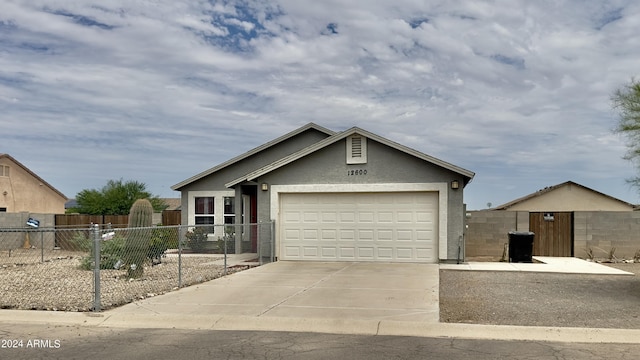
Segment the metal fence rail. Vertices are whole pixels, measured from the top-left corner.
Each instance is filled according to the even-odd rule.
[[[273,261],[273,223],[261,223],[245,225],[213,225],[163,226],[144,228],[113,228],[106,226],[93,225],[88,228],[64,229],[0,229],[0,308],[72,311],[99,311],[209,280],[240,270]]]

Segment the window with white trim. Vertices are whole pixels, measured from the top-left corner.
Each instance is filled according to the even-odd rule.
[[[224,197],[224,224],[226,225],[230,224],[234,224],[235,220],[235,197]]]
[[[194,212],[196,225],[204,225],[215,224],[215,212],[214,197],[195,197]]]
[[[366,138],[360,135],[355,134],[348,137],[346,142],[347,146],[347,158],[346,160],[347,164],[363,164],[367,163],[367,143]]]
[[[5,165],[0,165],[0,176],[3,177],[9,177],[9,173],[10,167]]]

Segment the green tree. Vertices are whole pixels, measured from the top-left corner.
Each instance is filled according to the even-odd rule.
[[[613,93],[612,100],[614,109],[618,111],[619,115],[618,121],[614,130],[617,133],[622,135],[626,138],[628,150],[624,158],[633,162],[640,171],[640,81],[631,78],[631,81]],[[640,175],[626,180],[633,186],[640,189]]]
[[[127,215],[134,202],[139,199],[148,199],[151,203],[155,211],[161,211],[166,208],[166,204],[157,196],[153,195],[146,190],[146,184],[135,181],[125,181],[121,180],[109,180],[105,186],[100,189],[86,189],[81,191],[76,195],[77,207],[70,211],[75,212],[92,215]]]

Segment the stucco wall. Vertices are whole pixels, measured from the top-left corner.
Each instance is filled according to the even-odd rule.
[[[66,211],[64,207],[66,199],[48,186],[44,184],[34,177],[20,166],[7,158],[0,158],[0,165],[10,166],[9,176],[0,176],[0,207],[6,208],[7,212],[25,212],[62,214]]]
[[[449,185],[452,180],[457,180],[462,184],[463,180],[461,175],[424,161],[410,155],[369,139],[367,143],[368,159],[367,164],[351,165],[346,164],[346,140],[339,141],[286,166],[271,172],[259,179],[257,183],[266,183],[270,185],[323,184],[343,184],[351,186],[361,184],[392,184],[396,183],[435,184],[444,189],[446,198],[446,229],[447,243],[445,255],[441,255],[441,261],[455,261],[458,253],[458,239],[463,235],[464,212],[462,199],[463,195],[463,189],[452,190]],[[259,221],[267,221],[278,218],[270,213],[270,191],[265,192],[259,191],[258,195]],[[366,170],[366,175],[349,175],[351,170]],[[391,187],[383,191],[394,191]]]
[[[576,211],[574,215],[574,257],[586,258],[588,249],[592,250],[595,257],[600,259],[607,258],[611,249],[615,248],[614,255],[620,259],[631,259],[640,249],[640,212],[614,211],[592,211],[588,212]],[[508,242],[508,232],[513,230],[522,231],[529,231],[529,212],[499,211],[469,211],[468,226],[466,237],[466,258],[477,257],[489,257],[498,258],[502,255],[504,244]]]
[[[551,212],[597,211],[633,211],[633,206],[591,190],[586,189],[582,186],[571,184],[566,185],[532,198],[525,200],[510,207],[505,210],[512,211]]]
[[[181,193],[182,224],[189,224],[189,212],[190,206],[188,193],[191,191],[224,191],[229,190],[224,184],[259,168],[298,151],[327,137],[326,134],[310,129],[258,153],[241,160],[235,163],[199,180],[189,184],[180,189]],[[218,164],[211,164],[214,166]]]

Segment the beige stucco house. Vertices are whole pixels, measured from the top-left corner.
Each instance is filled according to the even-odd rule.
[[[584,256],[586,249],[606,249],[617,248],[620,256],[632,256],[640,247],[640,241],[637,230],[640,225],[640,212],[634,211],[634,205],[568,180],[567,182],[545,188],[492,209],[470,212],[467,220],[468,230],[466,234],[465,243],[468,256],[473,257],[490,256],[496,258],[502,254],[508,241],[508,231],[529,231],[534,233],[533,255],[546,256]]]
[[[64,214],[67,197],[44,180],[8,154],[0,154],[0,212],[8,212],[12,213],[23,212],[47,214]]]
[[[567,181],[558,185],[547,187],[536,192],[499,206],[491,210],[523,211],[532,212],[564,212],[587,211],[634,211],[634,205],[589,188],[571,181]]]

